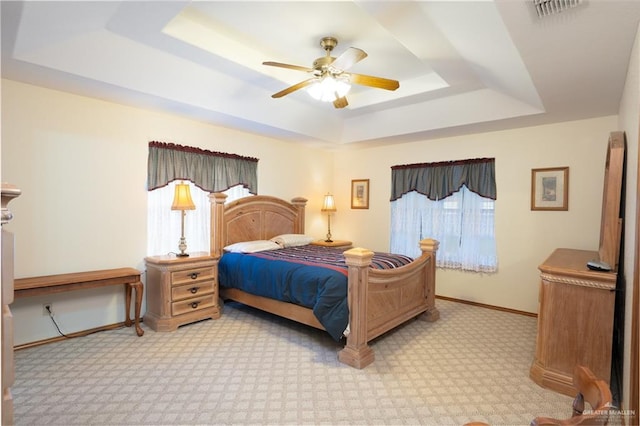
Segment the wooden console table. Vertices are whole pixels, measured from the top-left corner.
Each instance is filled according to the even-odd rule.
[[[112,269],[74,273],[15,279],[14,284],[14,297],[17,298],[42,295],[114,285],[125,285],[125,324],[128,328],[132,323],[130,316],[130,310],[132,294],[132,290],[136,289],[135,304],[135,328],[138,336],[142,336],[144,332],[140,326],[140,315],[143,292],[143,287],[140,277],[141,273],[137,269],[131,268]]]

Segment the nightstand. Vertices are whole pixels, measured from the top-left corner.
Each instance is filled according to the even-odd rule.
[[[147,272],[146,281],[147,309],[143,319],[144,323],[156,331],[175,331],[178,326],[209,318],[217,319],[222,314],[218,299],[217,261],[205,252],[201,253],[192,253],[187,257],[178,257],[174,255],[153,256],[145,258]]]
[[[328,247],[333,247],[350,248],[352,247],[352,243],[351,241],[341,240],[334,240],[330,242],[328,242],[324,240],[317,240],[310,243],[313,245],[323,246]]]

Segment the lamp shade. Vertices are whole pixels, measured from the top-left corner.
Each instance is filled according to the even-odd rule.
[[[336,209],[335,201],[333,195],[329,194],[325,194],[323,205],[321,211],[324,212],[334,212],[338,209]]]
[[[344,97],[349,91],[351,87],[347,78],[336,78],[326,75],[313,84],[308,87],[307,91],[314,99],[325,102],[332,102],[339,98]]]
[[[183,182],[175,185],[175,191],[173,203],[171,209],[174,210],[195,210],[195,206],[193,202],[191,197],[189,184]]]

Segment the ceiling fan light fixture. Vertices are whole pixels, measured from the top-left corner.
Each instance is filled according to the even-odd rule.
[[[321,40],[321,46],[326,50],[326,56],[316,59],[311,68],[297,65],[268,61],[262,63],[265,65],[301,71],[311,74],[309,78],[273,94],[271,98],[279,98],[304,88],[316,100],[333,103],[334,107],[338,109],[344,108],[349,105],[346,96],[353,84],[383,89],[393,91],[399,88],[399,81],[367,75],[343,72],[368,56],[365,51],[351,46],[344,52],[335,58],[329,55],[337,43],[337,39],[330,37],[326,37]]]
[[[318,81],[308,87],[307,90],[311,97],[322,102],[334,102],[336,99],[344,97],[349,91],[351,87],[347,76],[337,77],[326,75],[326,76],[319,78]]]

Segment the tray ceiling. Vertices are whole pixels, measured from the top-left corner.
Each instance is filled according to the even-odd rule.
[[[617,114],[631,52],[640,19],[640,1],[583,0],[577,8],[544,18],[537,17],[532,1],[323,1],[208,1],[2,2],[2,77],[135,106],[161,110],[252,133],[329,147],[387,144]],[[311,98],[303,89],[276,100],[270,95],[309,77],[303,72],[264,66],[264,60],[307,66],[324,53],[318,42],[326,35],[339,39],[333,57],[353,45],[369,54],[349,71],[399,80],[400,88],[394,92],[354,85],[348,96],[349,106],[339,110]]]

